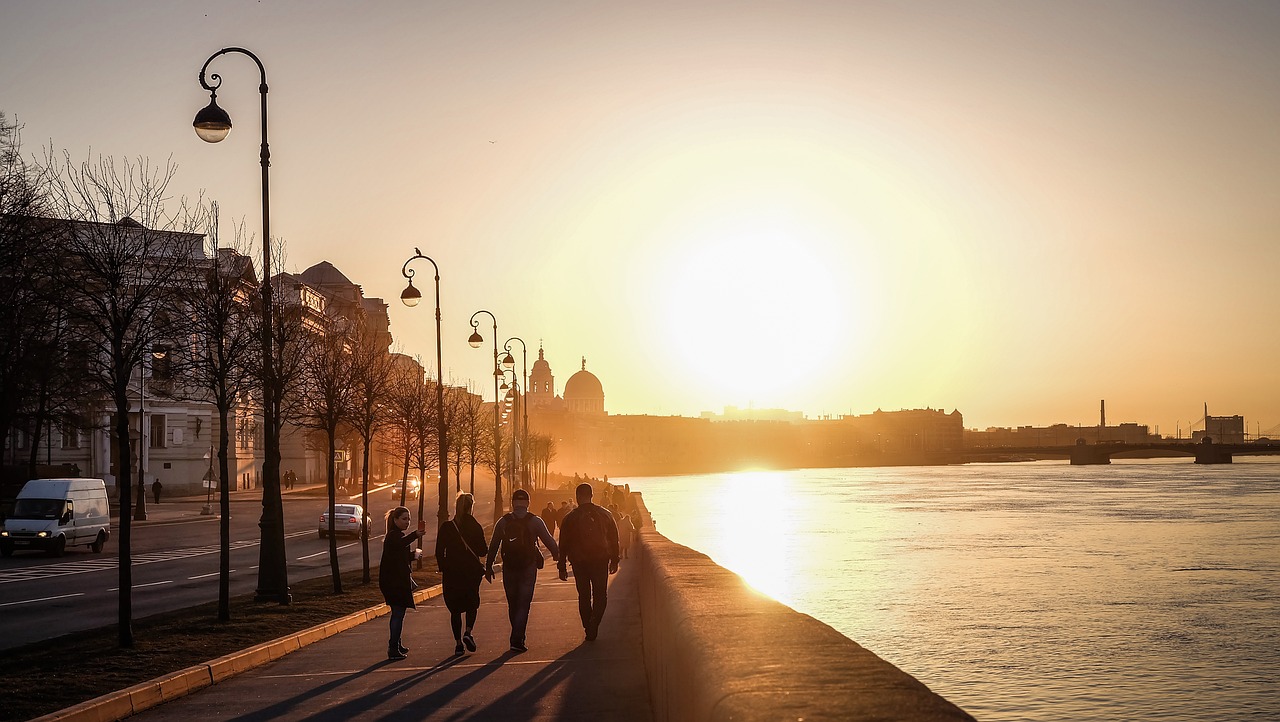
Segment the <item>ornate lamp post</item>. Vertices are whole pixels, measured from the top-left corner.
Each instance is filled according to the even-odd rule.
[[[435,261],[424,255],[415,247],[415,255],[406,260],[402,268],[402,275],[408,279],[408,285],[401,294],[401,300],[407,307],[415,307],[421,300],[421,292],[413,286],[414,270],[409,268],[411,262],[418,259],[424,259],[430,262],[435,272],[435,317],[437,372],[437,431],[439,446],[439,490],[438,523],[442,525],[448,520],[447,444],[444,412],[441,337],[440,280],[438,266]],[[419,518],[421,519],[423,504],[423,491],[419,495]],[[418,545],[421,549],[421,538]]]
[[[139,367],[140,380],[138,466],[138,476],[137,489],[134,509],[132,517],[133,521],[144,521],[148,519],[145,498],[145,461],[149,446],[148,426],[145,410],[146,358],[148,354],[143,354]],[[164,346],[155,345],[149,354],[156,361],[166,358],[167,350]],[[152,368],[154,376],[154,362]]]
[[[271,284],[271,261],[269,221],[269,175],[270,155],[268,142],[267,101],[268,88],[264,66],[258,57],[245,48],[229,47],[218,51],[208,58],[200,71],[199,80],[202,87],[210,92],[210,104],[196,114],[193,125],[198,136],[206,142],[217,143],[224,139],[232,128],[230,116],[216,104],[216,93],[223,79],[216,73],[208,75],[213,84],[206,83],[206,70],[213,60],[226,53],[240,53],[252,59],[260,70],[261,126],[260,158],[262,201],[262,392],[264,433],[263,492],[263,511],[260,521],[261,536],[258,584],[255,597],[259,601],[268,599],[290,604],[284,543],[283,511],[280,490],[280,441],[273,357],[273,318],[274,312]]]
[[[492,322],[494,371],[493,369],[494,393],[493,445],[495,456],[495,465],[494,520],[498,519],[502,515],[503,503],[503,498],[501,476],[501,456],[499,452],[501,444],[499,412],[500,399],[498,395],[499,389],[499,381],[503,374],[498,362],[496,317],[490,312],[482,309],[472,314],[470,321],[473,331],[467,342],[473,348],[478,348],[483,343],[483,338],[478,331],[479,322],[476,317],[481,314],[487,314]]]
[[[529,448],[527,402],[527,383],[528,379],[527,362],[527,345],[520,337],[512,337],[505,342],[504,347],[506,354],[502,361],[502,366],[514,374],[514,359],[511,354],[511,345],[513,341],[518,341],[522,348],[522,380],[518,397],[522,413],[521,470],[522,483],[527,485],[529,481],[528,459],[527,455]]]

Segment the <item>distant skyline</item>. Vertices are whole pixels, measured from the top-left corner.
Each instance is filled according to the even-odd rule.
[[[1107,399],[1109,423],[1136,420],[1168,435],[1204,413],[1244,415],[1251,432],[1280,425],[1280,42],[1280,3],[1235,1],[929,2],[371,3],[229,0],[219,4],[8,0],[0,24],[0,110],[21,123],[27,155],[53,149],[177,162],[176,193],[217,199],[225,217],[259,228],[257,70],[245,57],[222,57],[210,68],[225,78],[218,99],[236,124],[228,140],[213,146],[196,139],[190,120],[209,99],[196,80],[203,61],[223,46],[245,46],[263,58],[269,80],[273,232],[287,243],[287,269],[296,272],[325,259],[391,307],[392,332],[405,353],[434,359],[432,309],[400,305],[401,265],[418,246],[441,265],[446,377],[489,389],[489,353],[466,345],[473,310],[496,313],[500,335],[544,344],[561,390],[582,356],[604,385],[609,413],[697,415],[729,406],[799,410],[811,417],[927,407],[962,410],[966,427],[1097,423],[1099,399]]]

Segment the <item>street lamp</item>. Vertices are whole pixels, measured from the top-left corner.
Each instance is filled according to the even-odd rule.
[[[523,339],[516,337],[512,337],[505,342],[504,347],[507,353],[502,360],[503,367],[512,371],[514,377],[514,359],[511,354],[511,345],[513,341],[518,341],[522,348],[522,381],[518,398],[522,413],[521,472],[523,483],[528,484],[529,474],[527,454],[529,450],[527,402],[528,381],[527,362],[527,346]]]
[[[224,139],[232,128],[231,116],[216,104],[216,92],[222,82],[221,76],[215,73],[207,75],[214,85],[206,83],[206,71],[213,60],[226,53],[240,53],[252,59],[260,70],[261,128],[260,158],[262,201],[262,367],[263,439],[264,445],[262,514],[259,524],[261,531],[259,574],[255,600],[275,600],[282,604],[290,604],[284,543],[283,511],[280,490],[280,437],[277,419],[277,405],[273,355],[273,303],[270,279],[271,275],[269,184],[270,152],[268,142],[267,99],[268,88],[264,66],[257,56],[245,48],[229,47],[218,51],[207,59],[198,75],[201,86],[210,92],[210,104],[197,113],[193,123],[194,130],[204,142],[217,143]]]
[[[444,413],[441,334],[440,281],[438,266],[434,260],[424,255],[415,247],[415,255],[406,260],[402,267],[402,275],[408,279],[408,285],[401,294],[401,300],[407,307],[414,307],[421,301],[421,292],[413,286],[414,270],[409,268],[410,263],[418,259],[424,259],[430,262],[435,272],[435,317],[437,372],[437,432],[439,447],[439,492],[438,521],[441,526],[448,520],[447,444]],[[423,503],[423,492],[419,493],[419,519],[422,519]],[[421,537],[418,542],[421,549]]]
[[[482,309],[472,314],[470,321],[473,331],[467,342],[473,348],[479,348],[483,341],[483,337],[478,333],[479,321],[475,318],[481,314],[487,314],[492,321],[493,339],[493,352],[494,368],[493,373],[494,395],[493,441],[495,470],[494,515],[495,520],[502,515],[503,501],[501,478],[500,429],[499,408],[500,400],[498,395],[500,377],[505,385],[504,375],[498,363],[497,336],[496,318],[491,312]]]
[[[139,367],[140,377],[138,467],[138,480],[134,511],[132,517],[133,521],[144,521],[148,519],[145,498],[145,458],[149,446],[148,439],[145,409],[146,360],[147,354],[143,354]],[[163,360],[167,354],[167,348],[156,344],[149,355],[155,360]],[[154,376],[154,362],[152,368]]]

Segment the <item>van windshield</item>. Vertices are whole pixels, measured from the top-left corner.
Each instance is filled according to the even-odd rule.
[[[64,504],[64,500],[50,499],[26,498],[16,500],[13,510],[9,518],[22,519],[32,519],[51,520],[59,518],[62,512]]]

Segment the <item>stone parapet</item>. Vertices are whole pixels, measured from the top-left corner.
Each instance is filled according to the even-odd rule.
[[[673,542],[649,528],[639,532],[639,559],[633,552],[630,564],[641,564],[640,597],[644,652],[654,716],[660,722],[702,721],[853,720],[973,720],[969,714],[927,688],[924,684],[817,620],[753,591],[735,574],[715,564],[709,557]]]

